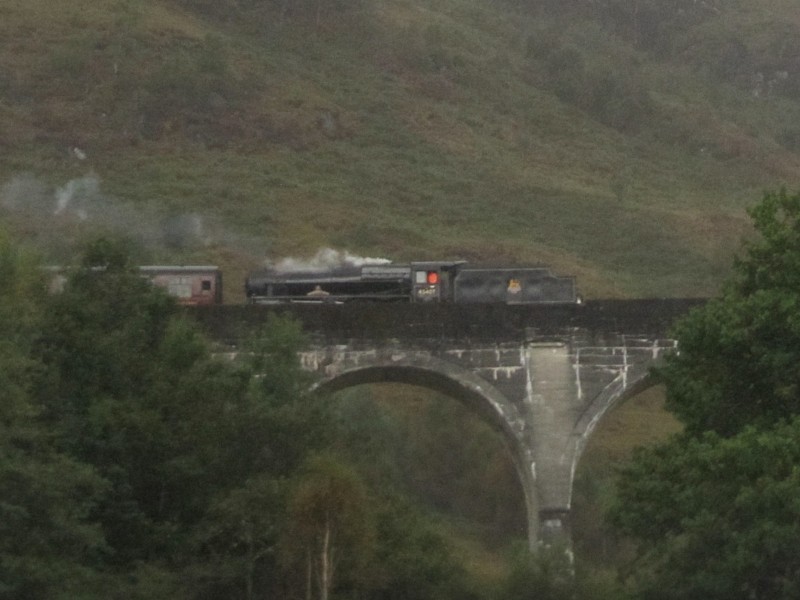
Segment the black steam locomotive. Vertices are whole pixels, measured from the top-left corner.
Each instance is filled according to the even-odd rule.
[[[580,303],[573,276],[556,276],[546,267],[483,267],[470,265],[463,261],[434,261],[403,264],[368,264],[360,266],[351,265],[332,268],[284,271],[275,269],[267,269],[252,273],[246,278],[245,288],[248,302],[258,304],[274,304],[294,302],[323,302],[340,303],[356,301],[372,301],[424,303],[496,303],[513,304]]]

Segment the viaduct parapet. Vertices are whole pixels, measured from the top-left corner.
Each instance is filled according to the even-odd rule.
[[[311,342],[299,357],[304,368],[318,375],[317,389],[335,391],[363,383],[398,382],[426,387],[446,394],[464,403],[504,435],[525,495],[528,517],[528,535],[531,546],[568,535],[575,468],[589,435],[605,413],[620,399],[644,386],[651,367],[677,347],[668,330],[675,320],[703,301],[688,299],[592,301],[582,305],[516,306],[371,304],[213,307],[193,312],[215,339],[234,344],[274,312],[290,315],[300,320]]]

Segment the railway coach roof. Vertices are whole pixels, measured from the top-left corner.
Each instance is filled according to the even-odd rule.
[[[218,266],[212,265],[147,265],[138,267],[141,272],[176,272],[187,273],[216,271],[220,270]]]

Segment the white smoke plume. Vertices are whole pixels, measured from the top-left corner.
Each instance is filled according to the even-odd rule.
[[[80,220],[85,221],[89,215],[88,211],[90,206],[101,200],[100,191],[100,183],[97,177],[90,175],[84,177],[70,180],[62,187],[58,188],[55,192],[55,198],[56,206],[53,214],[56,215],[64,214],[70,211],[76,215]]]
[[[321,248],[311,259],[304,259],[289,257],[273,262],[269,260],[265,261],[265,266],[279,272],[298,272],[327,270],[346,266],[357,267],[365,265],[388,264],[391,260],[383,258],[362,257],[350,253],[329,248]]]
[[[32,174],[21,174],[12,178],[0,187],[0,208],[23,219],[31,241],[39,241],[56,253],[64,251],[69,239],[81,237],[74,232],[81,231],[89,237],[99,235],[120,235],[138,241],[143,247],[151,250],[163,247],[178,250],[206,247],[217,239],[225,236],[222,228],[209,223],[201,215],[193,213],[176,215],[166,218],[145,207],[128,204],[108,196],[102,192],[100,178],[94,174],[72,179],[62,185],[50,186]]]
[[[169,261],[186,253],[203,251],[208,248],[227,248],[247,257],[263,256],[263,238],[255,238],[231,232],[220,220],[193,212],[168,215],[159,212],[153,203],[135,204],[125,202],[104,193],[100,176],[91,172],[86,175],[53,185],[34,175],[21,173],[0,185],[0,218],[4,213],[16,222],[19,230],[25,232],[26,241],[39,249],[47,259],[63,262],[80,249],[83,241],[102,235],[121,236],[135,242],[156,261]],[[265,261],[265,266],[280,271],[315,271],[370,264],[386,264],[392,262],[386,258],[365,257],[330,248],[322,248],[309,258],[287,258]]]
[[[14,177],[0,188],[0,205],[8,211],[40,218],[56,216],[73,216],[83,221],[89,218],[90,212],[103,203],[103,198],[100,192],[100,180],[93,174],[71,180],[55,190],[31,174],[22,174]]]

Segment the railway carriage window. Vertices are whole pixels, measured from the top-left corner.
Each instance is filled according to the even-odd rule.
[[[416,271],[415,274],[415,283],[419,284],[423,284],[427,282],[427,273],[424,271]]]
[[[201,284],[201,289],[204,291],[210,291],[212,287],[211,282],[210,280],[203,280]]]
[[[179,298],[191,298],[192,294],[192,283],[185,277],[177,277],[169,282],[167,288],[170,295]]]

